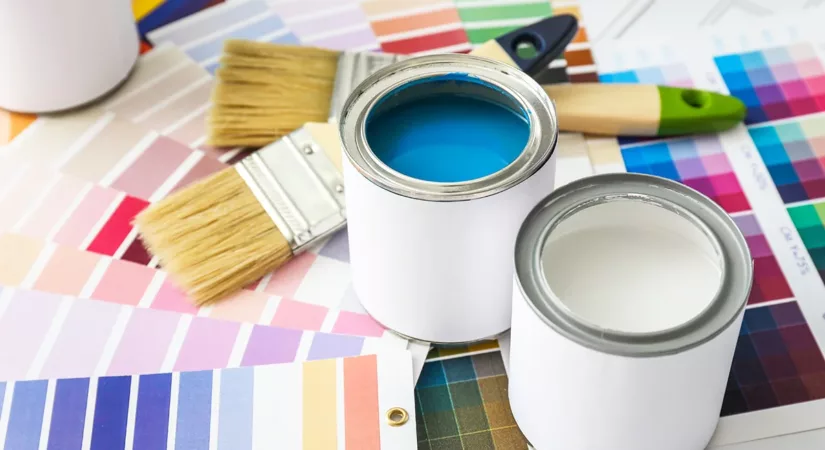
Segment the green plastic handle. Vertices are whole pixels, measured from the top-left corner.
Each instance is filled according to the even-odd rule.
[[[720,132],[730,129],[743,121],[747,113],[747,109],[743,102],[735,97],[708,91],[692,89],[662,86],[658,86],[661,103],[660,121],[658,132],[658,136],[666,136]]]

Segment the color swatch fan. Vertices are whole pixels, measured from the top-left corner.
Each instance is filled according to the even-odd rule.
[[[6,449],[60,448],[65,450],[134,448],[219,449],[283,448],[290,449],[410,450],[415,448],[415,423],[411,358],[407,351],[372,356],[332,359],[311,362],[204,371],[179,372],[126,376],[40,380],[0,383],[0,439]]]

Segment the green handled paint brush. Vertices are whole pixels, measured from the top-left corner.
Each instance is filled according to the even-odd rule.
[[[625,84],[576,83],[559,85],[544,85],[543,87],[556,106],[560,130],[602,135],[625,136],[670,136],[719,132],[732,128],[744,120],[747,110],[745,105],[738,98],[709,91],[653,85]]]

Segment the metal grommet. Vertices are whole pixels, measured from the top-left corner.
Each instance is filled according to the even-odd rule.
[[[387,410],[386,417],[389,425],[395,427],[403,425],[408,421],[409,417],[408,412],[403,408],[398,407],[394,407]]]

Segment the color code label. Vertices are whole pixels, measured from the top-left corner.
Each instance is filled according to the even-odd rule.
[[[627,171],[654,175],[680,182],[704,194],[716,202],[730,213],[750,210],[750,205],[718,138],[714,136],[684,139],[644,144],[622,148],[622,155]]]
[[[748,304],[756,304],[764,302],[792,298],[793,294],[786,278],[783,273],[779,264],[754,214],[743,214],[732,218],[745,237],[754,262],[753,284]]]
[[[749,128],[750,135],[766,166],[783,201],[789,203],[816,199],[825,197],[825,116],[809,116],[778,124],[752,127]]]
[[[825,200],[820,202],[804,205],[789,207],[788,212],[807,250],[813,261],[815,268],[818,272],[821,278],[825,281]]]
[[[715,57],[715,62],[731,94],[742,100],[749,109],[745,122],[751,124],[797,116],[825,110],[825,71],[821,62],[816,55],[813,45],[808,42],[794,45],[720,56]]]
[[[7,449],[56,449],[79,450],[83,448],[106,450],[130,448],[222,449],[245,450],[260,448],[377,450],[383,448],[410,450],[415,448],[416,418],[413,414],[414,402],[411,358],[407,351],[302,363],[202,371],[177,372],[142,375],[24,381],[0,383],[0,407],[9,414],[0,420],[0,440]],[[409,411],[409,420],[401,426],[390,427],[385,416],[393,407]],[[327,407],[316,411],[320,404]]]
[[[722,408],[721,415],[726,416],[825,398],[825,361],[796,302],[790,301],[784,303],[747,309],[736,348]]]

